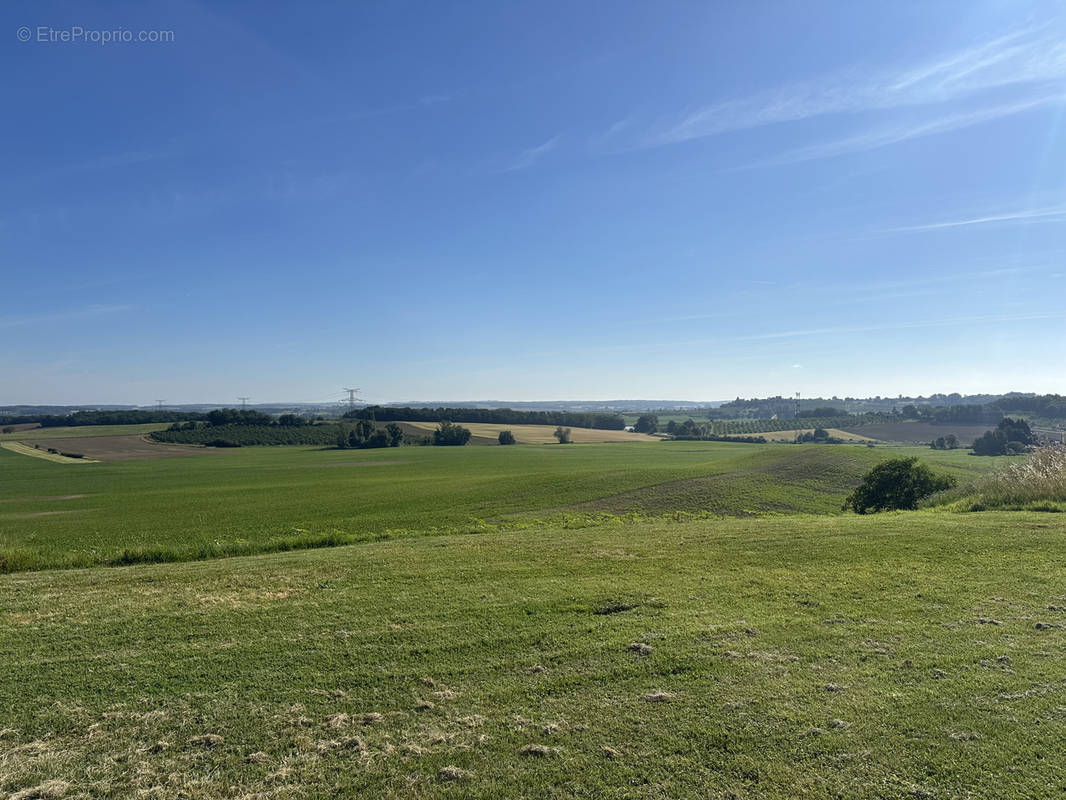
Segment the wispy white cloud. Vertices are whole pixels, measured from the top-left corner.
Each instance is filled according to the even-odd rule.
[[[560,136],[556,135],[539,145],[522,151],[519,156],[500,171],[507,172],[525,169],[531,166],[556,147],[560,140]]]
[[[130,310],[133,306],[125,305],[93,305],[85,308],[37,314],[17,315],[0,317],[0,328],[7,328],[58,323],[75,320],[97,317]]]
[[[1027,84],[1035,88],[1045,87],[1043,103],[1050,102],[1045,86],[1066,78],[1066,41],[1039,28],[1014,32],[912,67],[887,71],[861,73],[855,70],[816,81],[790,84],[746,97],[730,99],[660,121],[636,143],[636,147],[657,147],[739,130],[833,114],[865,112],[950,102],[998,88]],[[916,136],[951,129],[933,121],[925,133],[885,131],[868,140],[858,138],[849,144],[853,150],[827,148],[825,156],[852,151],[868,142],[880,146]],[[1017,113],[1008,105],[1000,105],[999,113]],[[987,113],[965,125],[991,118]],[[945,124],[960,128],[960,119]]]
[[[925,120],[870,129],[863,133],[789,151],[774,157],[750,163],[732,169],[746,169],[816,160],[872,150],[914,139],[950,132],[1021,113],[1040,107],[1066,102],[1066,94],[1055,93],[1035,97],[1016,102],[988,106],[969,111],[952,113]]]
[[[916,225],[898,227],[887,229],[885,233],[901,233],[933,231],[960,227],[1011,222],[1053,222],[1066,221],[1066,204],[1048,207],[1025,209],[1009,212]]]

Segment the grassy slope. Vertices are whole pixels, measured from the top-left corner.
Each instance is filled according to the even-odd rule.
[[[183,564],[0,576],[0,795],[56,780],[69,782],[69,796],[178,798],[265,797],[671,797],[1026,798],[1060,796],[1066,784],[1060,744],[1066,737],[1066,606],[1061,546],[1066,529],[1059,515],[913,513],[858,517],[741,519],[413,539],[307,552]],[[446,783],[439,772],[450,765],[468,771],[468,780]],[[554,748],[541,757],[521,753],[528,744]],[[648,703],[646,694],[670,692],[669,702]],[[631,641],[654,648],[647,656],[629,651]]]
[[[420,533],[437,533],[483,527],[478,519],[529,525],[528,519],[567,513],[667,513],[677,510],[728,514],[835,511],[859,475],[887,453],[862,447],[685,443],[613,444],[528,447],[442,448],[411,447],[364,451],[329,451],[310,448],[246,448],[195,459],[169,459],[91,464],[77,470],[0,450],[0,571],[107,563],[117,560],[180,560]],[[960,453],[937,454],[915,451],[957,470],[991,466],[992,459],[972,459]]]
[[[8,434],[0,433],[0,440],[25,441],[31,441],[37,439],[50,439],[96,437],[137,434],[143,434],[165,429],[169,427],[169,423],[147,423],[132,425],[114,425],[59,427],[45,427],[15,432]]]

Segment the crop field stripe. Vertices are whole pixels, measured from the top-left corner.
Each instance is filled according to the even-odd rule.
[[[0,443],[0,447],[19,454],[30,456],[58,463],[71,464],[99,463],[98,461],[88,458],[72,458],[56,453],[50,453],[46,450],[40,450],[20,442],[6,441]]]

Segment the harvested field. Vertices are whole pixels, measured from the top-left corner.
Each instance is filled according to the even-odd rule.
[[[768,441],[781,442],[792,442],[801,434],[814,432],[815,428],[806,428],[808,429],[775,431],[756,434],[737,434],[751,438],[763,437]],[[876,440],[868,435],[860,435],[856,432],[833,428],[826,428],[827,433],[832,437],[839,438],[851,442],[871,442]]]
[[[31,442],[43,448],[53,448],[63,452],[72,452],[83,453],[87,459],[62,459],[66,461],[84,461],[88,459],[106,462],[202,455],[216,452],[213,448],[157,443],[146,439],[140,435],[123,435],[116,436],[45,439],[35,439]]]
[[[0,428],[6,429],[7,428],[12,428],[14,432],[22,432],[40,427],[40,423],[35,422],[29,423],[19,423],[8,425],[2,425]]]
[[[557,427],[552,425],[514,425],[483,423],[461,423],[463,427],[468,428],[472,434],[471,444],[496,444],[499,433],[504,430],[511,430],[519,444],[553,444],[557,442],[553,434]],[[575,443],[636,442],[660,442],[660,438],[650,435],[631,432],[571,427],[571,439]],[[402,422],[401,425],[411,429],[417,435],[431,435],[437,428],[437,423],[429,422]]]
[[[937,425],[918,421],[913,422],[881,423],[866,425],[842,430],[846,435],[870,437],[882,441],[913,443],[929,443],[940,437],[954,434],[959,440],[961,446],[968,447],[975,439],[994,426],[988,425]]]

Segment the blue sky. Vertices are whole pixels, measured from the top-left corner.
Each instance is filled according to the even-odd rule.
[[[1066,5],[1054,2],[731,3],[547,2],[525,3],[9,3],[0,8],[2,94],[0,228],[0,403],[131,402],[326,401],[354,384],[368,400],[626,398],[726,399],[739,395],[888,395],[959,391],[1065,391],[1062,358],[1066,319]],[[169,42],[49,41],[76,26],[85,31],[172,31]]]

